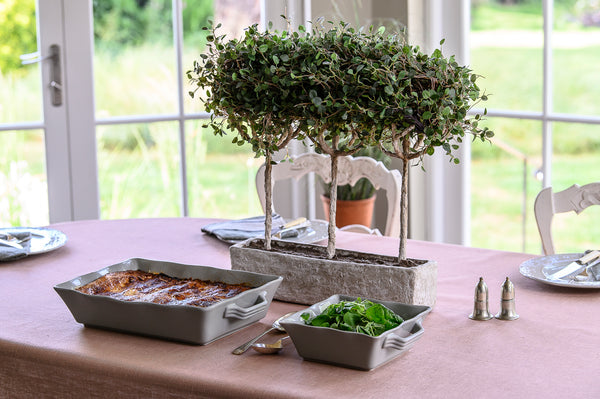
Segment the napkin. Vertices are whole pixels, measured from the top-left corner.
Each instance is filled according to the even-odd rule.
[[[233,242],[242,241],[251,238],[264,237],[265,221],[265,216],[258,216],[243,219],[219,222],[209,224],[202,227],[203,232],[213,235],[222,241]],[[286,222],[279,214],[273,214],[272,219],[272,234],[278,233]]]
[[[24,249],[15,248],[0,242],[0,261],[11,261],[20,259],[28,255],[29,241],[31,234],[28,232],[11,232],[9,236],[16,237],[20,241],[22,241],[20,245],[22,245]],[[11,238],[4,233],[0,232],[0,239],[4,239]]]

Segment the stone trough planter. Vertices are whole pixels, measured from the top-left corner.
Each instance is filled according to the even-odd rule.
[[[405,266],[398,266],[396,257],[337,249],[335,259],[329,260],[326,256],[326,248],[318,245],[294,243],[272,240],[272,251],[264,251],[264,239],[252,239],[233,245],[230,249],[230,253],[232,269],[249,271],[282,276],[283,280],[275,294],[274,299],[290,302],[311,305],[335,294],[341,294],[419,305],[434,306],[436,298],[437,276],[437,262],[429,260],[408,259]]]

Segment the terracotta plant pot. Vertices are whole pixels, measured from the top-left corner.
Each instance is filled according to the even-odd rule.
[[[376,194],[370,198],[359,200],[337,200],[336,222],[336,226],[340,228],[349,225],[358,224],[371,227],[373,215],[374,204],[376,199]],[[322,194],[321,197],[326,220],[329,221],[329,213],[330,199]]]

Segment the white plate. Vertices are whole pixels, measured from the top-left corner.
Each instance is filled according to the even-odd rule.
[[[65,234],[57,230],[44,228],[22,227],[12,227],[8,228],[0,228],[0,233],[18,233],[29,232],[31,235],[31,239],[22,243],[23,248],[27,250],[29,255],[32,255],[44,253],[57,249],[65,245],[67,239]]]
[[[529,259],[520,265],[520,273],[524,276],[551,285],[575,288],[581,288],[600,289],[600,281],[592,280],[590,276],[588,280],[583,280],[576,278],[554,279],[550,279],[549,276],[565,267],[570,263],[580,258],[584,253],[569,253],[565,254],[559,254],[551,255]]]

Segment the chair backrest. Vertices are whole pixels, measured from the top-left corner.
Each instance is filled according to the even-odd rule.
[[[400,210],[401,176],[399,170],[389,170],[383,164],[369,157],[358,157],[344,156],[339,158],[338,171],[338,185],[354,184],[361,178],[367,178],[376,189],[385,189],[388,208],[385,231],[385,236],[399,236],[400,226]],[[291,158],[292,162],[284,162],[274,165],[272,169],[272,186],[279,180],[293,178],[297,180],[308,173],[313,172],[320,176],[327,183],[331,182],[331,164],[329,156],[315,153],[305,153]],[[256,189],[264,212],[266,210],[264,181],[265,165],[263,164],[259,169],[256,176]]]
[[[591,205],[600,205],[600,182],[580,186],[576,184],[562,191],[554,193],[551,186],[540,191],[536,198],[534,205],[534,211],[539,233],[541,238],[543,249],[545,255],[551,255],[555,253],[551,229],[553,215],[557,213],[563,213],[573,211],[578,214]]]

